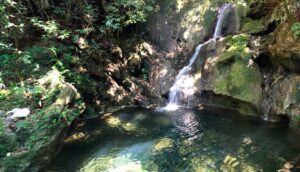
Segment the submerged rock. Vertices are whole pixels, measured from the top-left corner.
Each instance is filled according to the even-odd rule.
[[[173,146],[173,141],[171,139],[167,138],[164,138],[160,140],[154,145],[154,151],[156,152],[160,152],[164,149],[168,148],[172,148]]]

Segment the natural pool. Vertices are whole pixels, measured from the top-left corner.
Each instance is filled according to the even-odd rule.
[[[250,118],[237,115],[220,113],[218,114],[202,110],[183,109],[176,112],[156,112],[150,109],[129,108],[115,113],[107,113],[101,118],[88,121],[83,129],[78,129],[72,137],[66,139],[66,143],[62,151],[54,160],[47,170],[52,171],[60,171],[99,172],[103,171],[112,172],[138,172],[143,171],[184,172],[194,171],[201,172],[225,171],[232,172],[258,172],[262,171],[267,172],[274,172],[282,168],[287,161],[296,161],[296,157],[300,154],[300,140],[288,127],[285,123],[273,124],[264,122],[257,119]],[[300,171],[295,165],[292,171]]]

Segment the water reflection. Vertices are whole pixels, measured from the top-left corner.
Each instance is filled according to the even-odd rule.
[[[153,146],[153,142],[144,142],[142,143],[133,144],[132,146],[124,147],[112,144],[97,151],[91,156],[94,158],[89,158],[82,163],[82,168],[78,171],[83,172],[96,172],[103,171],[112,172],[139,171],[143,171],[143,167],[141,161],[144,161],[150,158],[151,152]],[[115,144],[120,144],[119,142]]]
[[[288,130],[286,126],[249,121],[237,116],[218,115],[186,109],[174,112],[154,112],[148,109],[131,109],[107,115],[102,119],[102,123],[94,123],[94,130],[82,132],[91,135],[86,139],[82,139],[80,143],[71,142],[65,146],[64,150],[56,157],[54,162],[49,169],[62,169],[66,171],[96,172],[101,171],[110,172],[121,171],[215,171],[226,171],[230,172],[243,171],[276,171],[282,168],[286,162],[299,162],[296,158],[300,152],[298,147],[300,141],[294,138],[299,136]],[[95,138],[94,131],[98,131],[101,128],[101,133],[97,139],[89,140]],[[294,163],[294,168],[298,167]]]
[[[176,132],[190,140],[192,140],[200,136],[196,134],[198,133],[201,126],[200,125],[198,119],[197,119],[195,114],[193,111],[186,109],[185,110],[181,110],[176,112],[178,114],[173,117],[174,123],[174,124],[176,127]]]

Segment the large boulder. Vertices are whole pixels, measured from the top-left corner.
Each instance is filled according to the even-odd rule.
[[[269,121],[278,121],[281,117],[286,116],[290,118],[290,127],[298,129],[300,128],[300,105],[299,107],[300,99],[300,76],[295,74],[290,74],[287,76],[279,72],[273,74],[271,79],[269,83],[266,87],[267,91],[267,96],[264,96],[262,107],[265,119]]]
[[[31,171],[33,172],[41,170],[59,151],[66,134],[73,120],[82,112],[84,107],[78,100],[80,97],[75,87],[71,84],[66,82],[61,74],[56,70],[52,70],[45,76],[35,83],[35,91],[31,96],[35,98],[39,97],[38,107],[34,106],[32,101],[31,106],[32,114],[28,117],[16,120],[5,120],[4,126],[3,123],[3,118],[0,118],[0,137],[1,141],[0,152],[0,171],[8,172],[23,171]],[[25,98],[24,101],[28,101]]]
[[[198,89],[198,94],[203,97],[203,93],[208,93],[207,99],[203,98],[202,103],[210,105],[219,106],[229,109],[238,111],[242,114],[251,115],[258,115],[260,111],[260,106],[262,99],[262,87],[261,89],[262,77],[260,71],[257,65],[252,61],[250,49],[248,48],[249,36],[244,34],[240,35],[226,37],[221,43],[210,43],[213,45],[207,45],[210,46],[215,45],[215,48],[211,48],[209,49],[218,51],[206,57],[202,70],[197,72],[200,76],[200,81],[196,82],[196,86]]]

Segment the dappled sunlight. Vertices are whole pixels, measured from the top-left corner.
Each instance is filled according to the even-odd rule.
[[[137,125],[133,123],[128,122],[124,124],[123,127],[126,131],[136,131],[138,129]]]
[[[154,146],[154,150],[152,151],[157,152],[159,152],[163,150],[164,149],[168,148],[172,148],[174,146],[173,141],[169,138],[163,138],[159,140],[158,140],[156,144]]]
[[[108,124],[113,127],[116,127],[121,125],[121,121],[118,117],[110,116],[110,117],[106,119],[107,124]]]
[[[183,16],[183,19],[181,23],[181,28],[186,28],[186,29],[183,34],[183,38],[186,40],[190,39],[191,35],[198,32],[203,32],[204,26],[203,21],[204,23],[204,17],[198,17],[200,16],[204,16],[206,12],[210,9],[211,9],[211,1],[204,1],[201,5],[201,6],[194,7],[193,10],[191,10]],[[192,25],[194,27],[188,27]]]
[[[128,95],[126,91],[125,91],[123,87],[119,86],[116,81],[114,81],[110,76],[109,78],[109,82],[111,85],[110,87],[106,92],[111,98],[112,99],[116,101],[116,102],[120,102],[124,100],[124,98]]]
[[[64,143],[68,144],[71,143],[79,141],[83,141],[88,139],[90,136],[89,134],[82,132],[77,132],[79,133],[75,133],[67,137],[64,141]]]
[[[53,88],[61,84],[63,78],[62,77],[62,76],[58,70],[52,70],[48,72],[47,75],[39,80],[38,81],[39,84],[42,85],[50,85],[50,88]]]
[[[150,129],[145,126],[141,125],[144,123],[150,118],[149,114],[140,113],[134,114],[136,113],[119,113],[121,114],[115,113],[106,113],[100,118],[110,127],[116,128],[129,133],[133,133],[137,135],[144,135],[148,133],[153,129],[156,129],[154,128],[150,128]],[[158,120],[157,122],[163,122],[162,120]],[[157,123],[161,125],[163,124],[159,123]]]
[[[181,11],[184,7],[186,5],[189,3],[189,0],[177,0],[177,12],[176,10],[177,13]]]
[[[166,67],[160,71],[159,74],[160,77],[164,77],[168,72],[168,71]]]
[[[101,132],[105,136],[97,138],[92,144],[92,139],[85,141],[86,133],[77,133],[66,139],[69,143],[71,150],[73,156],[80,160],[75,167],[73,162],[68,162],[68,166],[75,171],[87,172],[108,171],[118,172],[127,171],[161,171],[165,170],[174,171],[179,170],[204,171],[253,172],[274,171],[283,167],[290,157],[294,157],[296,153],[282,139],[285,133],[278,132],[276,128],[269,129],[269,125],[240,120],[237,116],[231,116],[208,114],[190,110],[184,109],[174,112],[153,112],[149,113],[150,109],[138,110],[129,109],[115,113],[107,113],[103,115],[102,119],[108,126],[108,131],[112,131],[112,127],[117,128],[111,133]],[[82,145],[86,141],[88,145],[88,149],[81,151]],[[64,166],[66,165],[66,160],[64,157],[61,161]],[[76,148],[76,139],[81,140]],[[276,164],[271,166],[268,164]]]
[[[215,166],[216,160],[213,159],[209,157],[203,157],[203,156],[199,158],[196,157],[191,159],[190,164],[191,168],[195,170],[196,172],[200,171],[198,172],[214,171],[215,171]]]
[[[194,75],[194,78],[193,81],[195,85],[197,81],[198,83],[201,78],[202,74],[203,73],[199,72]],[[195,89],[197,89],[196,87]]]
[[[223,161],[223,165],[221,166],[221,170],[226,171],[234,171],[235,166],[236,167],[240,164],[237,158],[230,155],[227,155]]]
[[[96,157],[90,160],[88,160],[83,163],[85,165],[78,171],[83,172],[96,172],[100,171],[115,172],[140,172],[145,171],[145,167],[143,167],[141,160],[148,160],[149,159],[151,154],[152,142],[145,142],[141,143],[138,143],[131,146],[125,147],[119,147],[112,150],[107,147],[102,148],[95,153]],[[104,153],[107,151],[108,155]]]
[[[247,145],[249,145],[253,143],[252,139],[249,137],[245,137],[242,142],[242,144]]]

